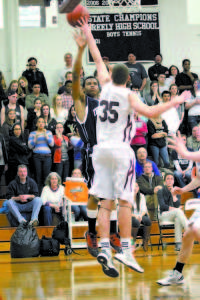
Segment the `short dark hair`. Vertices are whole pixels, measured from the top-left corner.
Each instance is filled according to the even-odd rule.
[[[163,95],[168,94],[171,96],[171,95],[170,91],[165,90],[166,91],[163,91],[161,95],[163,98]]]
[[[182,65],[186,64],[184,63],[187,62],[191,63],[189,59],[185,59],[182,61]]]
[[[72,83],[72,81],[70,80],[66,80],[64,85],[66,86],[68,83]]]
[[[31,57],[28,59],[28,63],[33,60],[35,60],[35,61],[37,65],[37,59],[35,57]]]
[[[40,85],[41,87],[41,83],[40,82],[35,80],[34,82],[33,80],[32,87],[35,85]]]
[[[42,100],[40,98],[35,98],[34,100],[34,105],[36,102],[37,101],[39,100],[41,103],[42,105]]]
[[[95,79],[97,81],[99,88],[100,86],[98,79],[94,76],[90,75],[92,76],[86,76],[88,77],[84,78],[82,85],[83,88],[85,88],[86,82],[88,79]]]
[[[171,172],[166,172],[164,176],[164,182],[166,179],[166,177],[170,175],[171,177],[172,175],[174,179],[174,174]]]
[[[127,81],[129,74],[129,70],[127,66],[123,64],[118,64],[114,66],[112,71],[112,75],[113,83],[118,84],[125,84]]]
[[[161,53],[156,53],[154,56],[154,58],[159,55],[161,58],[162,60],[163,58],[163,57]]]

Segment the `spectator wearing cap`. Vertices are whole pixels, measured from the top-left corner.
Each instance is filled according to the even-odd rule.
[[[40,92],[46,94],[48,97],[48,90],[45,77],[42,71],[40,71],[37,67],[37,60],[35,57],[31,57],[28,59],[28,63],[29,69],[28,69],[22,73],[22,76],[26,78],[28,80],[28,84],[29,92],[32,93],[33,84],[35,81],[39,82],[40,86]]]
[[[31,108],[34,108],[34,103],[35,99],[40,99],[43,105],[44,104],[50,104],[49,101],[49,99],[46,94],[42,93],[41,92],[41,88],[40,83],[39,81],[35,81],[34,83],[33,81],[33,92],[29,95],[26,96],[26,98],[25,102],[26,108],[27,110]]]
[[[141,91],[143,91],[146,85],[148,75],[147,74],[145,69],[141,63],[136,62],[136,57],[133,53],[129,53],[128,56],[128,62],[127,62],[124,64],[128,67],[130,74],[132,86],[133,86]]]
[[[65,82],[65,89],[64,93],[61,94],[62,104],[63,108],[67,109],[69,112],[69,110],[73,104],[72,91],[72,82],[73,81],[69,80]]]
[[[158,79],[159,74],[165,74],[166,78],[167,77],[169,76],[169,72],[168,68],[162,65],[161,62],[162,64],[162,59],[163,59],[162,55],[159,53],[160,54],[156,54],[154,58],[155,60],[155,64],[151,67],[148,69],[148,74],[151,81],[159,80]]]
[[[24,110],[22,106],[18,104],[17,100],[18,98],[17,92],[12,90],[8,92],[8,97],[9,103],[5,106],[2,108],[1,113],[1,127],[5,121],[6,117],[7,114],[9,109],[14,109],[16,113],[16,122],[21,124],[22,129],[24,132]]]

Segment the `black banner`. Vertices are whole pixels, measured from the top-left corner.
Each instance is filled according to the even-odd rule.
[[[96,7],[109,6],[109,4],[108,0],[86,0],[86,6],[89,7]],[[141,6],[145,6],[158,5],[158,0],[141,0]],[[126,6],[126,1],[124,1],[123,3],[122,1],[122,6]],[[114,6],[119,6],[116,4],[114,4]],[[135,0],[136,2],[138,1],[136,0]]]
[[[91,14],[89,21],[91,24],[91,29],[97,45],[101,53],[102,57],[105,56],[109,57],[111,62],[127,61],[128,53],[133,53],[137,56],[137,61],[153,61],[156,53],[160,53],[159,23],[158,13],[143,13],[139,12],[137,13],[109,14]],[[92,62],[93,61],[91,56],[89,52],[89,61]]]

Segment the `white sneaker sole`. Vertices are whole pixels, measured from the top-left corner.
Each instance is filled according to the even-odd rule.
[[[164,286],[170,286],[174,285],[172,286],[180,285],[185,283],[184,279],[176,283],[164,283],[161,281],[159,281],[155,282],[159,285]]]
[[[108,261],[107,257],[103,254],[99,254],[97,258],[97,261],[101,264],[103,272],[104,272],[104,274],[110,277],[113,277],[114,278],[119,276],[119,272],[113,267],[111,267],[108,265]]]
[[[130,262],[125,260],[123,256],[120,254],[116,254],[114,257],[114,259],[120,262],[121,263],[122,263],[131,269],[139,273],[144,273],[144,270],[139,266],[130,264]]]

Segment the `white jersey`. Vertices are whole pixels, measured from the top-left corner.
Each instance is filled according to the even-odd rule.
[[[136,129],[134,118],[133,111],[130,107],[128,99],[129,94],[133,92],[128,89],[123,87],[117,86],[110,82],[103,86],[99,102],[100,103],[97,112],[97,144],[104,143],[115,145],[121,143],[126,143],[130,144],[131,139],[134,137]]]

